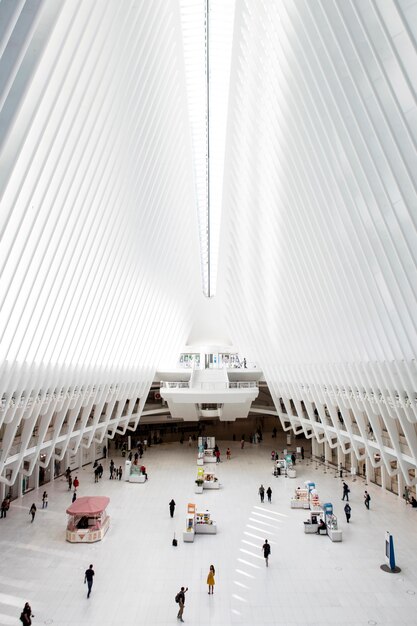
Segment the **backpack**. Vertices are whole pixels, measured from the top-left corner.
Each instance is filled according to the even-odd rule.
[[[180,593],[177,593],[175,597],[175,602],[178,603],[179,603],[180,597]]]

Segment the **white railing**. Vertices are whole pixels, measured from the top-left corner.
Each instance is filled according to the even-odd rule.
[[[202,382],[194,384],[190,387],[189,381],[161,381],[161,388],[173,389],[190,388],[197,390],[216,390],[239,389],[258,388],[258,381],[244,381],[222,382],[223,381],[215,382]]]

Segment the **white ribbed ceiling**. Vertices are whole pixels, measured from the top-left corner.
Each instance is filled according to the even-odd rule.
[[[226,202],[228,224],[222,243],[225,260],[223,278],[229,304],[227,309],[235,343],[263,368],[285,426],[304,432],[313,432],[318,440],[371,459],[373,465],[384,463],[389,474],[401,471],[407,480],[416,460],[417,384],[416,360],[417,224],[417,56],[416,52],[417,2],[363,0],[254,2],[247,0],[238,4],[232,72]]]
[[[12,482],[25,459],[31,472],[42,451],[42,464],[110,434],[136,425],[158,363],[173,362],[190,335],[201,337],[195,324],[201,313],[200,248],[207,234],[204,230],[205,112],[199,111],[201,42],[189,19],[205,10],[205,0],[1,0],[0,5],[0,385],[2,393],[0,479]],[[416,413],[417,169],[417,0],[241,0],[237,3],[212,0],[213,24],[219,27],[212,44],[212,85],[220,96],[214,102],[213,201],[225,219],[213,218],[212,244],[220,249],[218,306],[229,322],[220,331],[263,369],[284,425],[343,449],[412,481],[417,459]],[[202,245],[203,285],[207,246]]]

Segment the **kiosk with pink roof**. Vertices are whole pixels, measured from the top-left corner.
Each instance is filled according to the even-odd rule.
[[[80,542],[87,543],[99,541],[103,538],[109,528],[110,522],[110,518],[107,514],[106,509],[110,501],[109,497],[99,496],[88,496],[84,497],[79,497],[66,511],[69,516],[67,525],[66,536],[66,540],[73,543]]]

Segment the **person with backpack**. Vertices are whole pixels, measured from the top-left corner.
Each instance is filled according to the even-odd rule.
[[[262,547],[267,568],[268,566],[268,559],[271,552],[270,544],[269,544],[267,539],[265,539],[265,542]]]
[[[367,509],[369,510],[370,506],[370,502],[371,498],[368,492],[366,490],[364,493],[364,502]]]
[[[342,500],[345,500],[345,497],[348,502],[349,500],[349,496],[350,490],[346,482],[343,482],[343,495]]]
[[[184,609],[185,601],[185,594],[188,590],[188,586],[187,588],[181,587],[181,589],[177,594],[175,597],[175,601],[179,604],[179,608],[177,616],[177,620],[178,619],[182,622],[184,621],[182,617]]]

